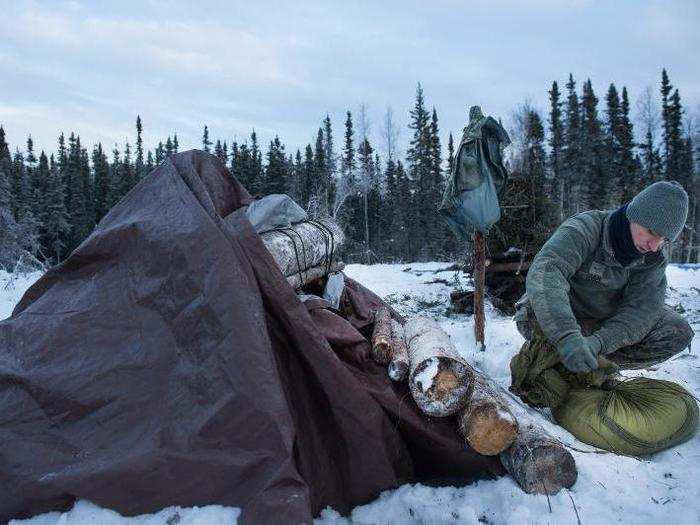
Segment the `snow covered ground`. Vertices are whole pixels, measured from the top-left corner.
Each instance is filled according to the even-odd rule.
[[[343,517],[329,507],[315,521],[316,525],[381,524],[402,525],[472,523],[496,524],[629,523],[640,525],[673,521],[673,525],[700,524],[700,435],[681,445],[648,458],[638,459],[602,453],[572,437],[569,433],[552,423],[548,413],[527,409],[553,435],[572,448],[580,476],[574,487],[549,497],[524,494],[509,477],[479,482],[469,486],[433,488],[417,484],[383,492],[374,502],[354,509],[349,517]],[[463,315],[445,315],[449,300],[449,291],[460,286],[468,289],[471,285],[463,274],[453,271],[440,271],[449,266],[446,262],[392,265],[349,265],[344,272],[383,297],[404,315],[426,312],[438,318],[465,357],[476,364],[506,388],[510,383],[509,360],[523,342],[511,317],[502,316],[487,303],[486,352],[476,352],[471,318]],[[239,510],[218,506],[183,509],[173,507],[154,514],[126,519],[109,510],[96,507],[88,502],[79,502],[71,512],[45,514],[29,520],[11,522],[17,525],[80,525],[96,523],[120,525],[156,525],[167,524],[210,525],[235,522]],[[700,268],[669,267],[667,273],[669,284],[667,303],[687,318],[697,333],[700,329]],[[700,399],[700,337],[695,337],[691,349],[643,374],[679,382]],[[38,274],[19,279],[7,286],[9,275],[0,273],[0,319],[10,314],[13,306]]]

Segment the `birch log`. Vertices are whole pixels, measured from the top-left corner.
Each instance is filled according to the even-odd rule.
[[[392,344],[392,335],[391,314],[388,308],[384,306],[379,308],[375,311],[374,318],[374,327],[371,342],[371,353],[372,357],[377,364],[388,365],[391,360],[393,351]]]
[[[533,423],[521,427],[514,443],[499,456],[504,467],[526,493],[535,494],[556,494],[563,488],[570,488],[577,480],[577,470],[573,456],[561,443],[550,436],[541,428]]]
[[[336,222],[330,219],[321,219],[316,221],[320,226],[307,221],[295,224],[283,231],[273,230],[262,233],[260,237],[285,276],[290,276],[312,267],[321,266],[331,255],[331,250],[337,252],[339,246],[344,243],[345,237],[343,232]]]
[[[399,382],[405,379],[409,370],[409,360],[407,347],[404,334],[404,327],[397,321],[392,319],[392,344],[393,352],[391,360],[388,367],[388,376],[394,381]]]
[[[324,264],[319,266],[313,267],[296,274],[291,275],[285,278],[293,288],[298,289],[309,283],[314,281],[330,273],[334,273],[343,270],[344,266],[345,266],[343,262],[337,261],[331,264],[330,271],[328,271],[328,267]]]
[[[467,364],[474,379],[471,394],[464,408],[459,413],[457,418],[460,432],[465,439],[476,452],[483,455],[495,455],[501,453],[513,443],[518,433],[518,423],[505,400],[497,390],[491,386],[491,381],[484,374]]]
[[[448,334],[442,330],[435,320],[427,317],[415,317],[406,322],[404,329],[410,362],[409,387],[416,403],[425,413],[431,416],[442,417],[454,414],[465,405],[472,377],[468,367],[459,355]]]

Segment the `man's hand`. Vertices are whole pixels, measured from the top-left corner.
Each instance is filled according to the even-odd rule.
[[[566,341],[558,348],[558,352],[565,367],[572,372],[577,373],[585,373],[597,369],[598,365],[598,361],[597,357],[601,350],[601,345],[599,339],[594,336],[587,337],[575,336]]]

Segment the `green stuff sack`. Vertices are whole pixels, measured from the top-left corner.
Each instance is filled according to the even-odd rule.
[[[694,435],[698,422],[698,406],[693,396],[682,387],[672,382],[645,378],[635,378],[618,383],[611,391],[594,388],[576,388],[569,390],[565,401],[551,410],[558,424],[565,428],[583,442],[620,454],[634,456],[648,455],[683,442]]]

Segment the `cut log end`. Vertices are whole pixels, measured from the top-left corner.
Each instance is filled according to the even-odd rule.
[[[518,436],[513,445],[500,455],[501,463],[525,492],[533,494],[556,494],[563,488],[570,488],[577,480],[577,470],[573,456],[557,441],[544,435],[536,429],[527,429]]]
[[[453,414],[462,408],[466,402],[471,379],[471,375],[463,363],[443,356],[435,356],[423,361],[415,367],[411,374],[409,382],[412,394],[417,403],[424,412],[430,416],[443,417]]]
[[[517,420],[511,413],[491,404],[479,406],[461,413],[459,419],[459,428],[462,435],[472,448],[479,454],[493,456],[502,452],[512,445],[517,436],[518,430]]]
[[[408,373],[409,369],[409,363],[406,361],[392,360],[388,367],[388,374],[391,380],[397,382],[403,381],[406,377]]]
[[[521,485],[526,492],[534,494],[555,494],[563,488],[569,488],[575,483],[577,475],[574,459],[568,451],[561,447],[547,445],[532,449],[532,460],[527,463]]]
[[[372,353],[372,357],[377,364],[387,365],[391,360],[393,352],[391,338],[386,336],[376,336],[373,338]]]

